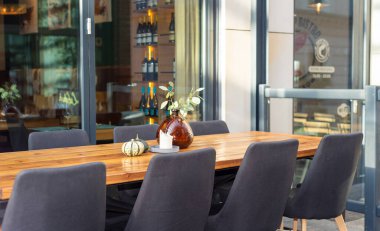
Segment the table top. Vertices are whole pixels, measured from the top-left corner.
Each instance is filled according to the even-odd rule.
[[[92,162],[102,162],[106,164],[107,172],[107,185],[117,184],[138,181],[144,178],[150,160],[154,154],[149,152],[137,157],[128,157],[122,154],[121,149],[121,143],[95,145],[75,147],[40,150],[18,152],[0,153],[0,199],[4,200],[10,197],[15,177],[21,171],[26,169],[60,167],[70,166]],[[266,132],[251,131],[249,132],[235,133],[201,136],[195,136],[192,144],[186,149],[179,150],[182,152],[209,147],[215,148],[216,152],[216,165],[215,169],[221,169],[240,166],[246,150],[251,143],[258,142],[286,140],[291,138],[298,139],[300,144],[297,157],[300,158],[313,156],[319,144],[321,138],[315,137],[295,135],[270,133]],[[148,141],[149,145],[156,145],[157,141]]]

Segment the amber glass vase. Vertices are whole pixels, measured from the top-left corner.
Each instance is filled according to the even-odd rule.
[[[156,135],[158,143],[159,143],[159,138],[160,130],[161,130],[165,133],[169,134],[174,137],[173,138],[173,145],[178,145],[181,149],[186,148],[193,142],[193,132],[188,122],[183,118],[179,115],[179,111],[172,111],[172,114],[163,121],[159,127],[159,128]]]

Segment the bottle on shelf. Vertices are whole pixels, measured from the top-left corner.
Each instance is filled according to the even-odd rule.
[[[154,81],[158,81],[158,69],[159,71],[158,64],[158,59],[157,54],[155,59],[154,66],[154,74],[153,79]]]
[[[172,12],[171,17],[171,19],[169,27],[169,41],[170,43],[174,43],[175,41],[175,23],[174,12]]]
[[[167,5],[172,4],[172,1],[174,0],[165,0],[165,4]]]
[[[153,0],[147,0],[147,8],[153,8]]]
[[[136,10],[138,11],[145,10],[147,7],[147,0],[136,0]]]
[[[143,22],[141,28],[141,44],[139,45],[146,45],[146,32],[147,26],[146,17],[144,16]]]
[[[154,44],[158,44],[158,20],[156,15],[155,20],[155,21],[153,25],[152,34],[152,43]]]
[[[152,43],[152,39],[153,35],[152,30],[153,30],[153,26],[150,21],[149,19],[146,25],[145,33],[146,39],[146,45],[151,45]]]
[[[148,61],[147,66],[147,75],[146,75],[148,80],[150,81],[154,79],[154,66],[155,64],[154,55],[153,51],[152,51],[150,60]]]
[[[139,18],[139,20],[136,33],[136,45],[139,46],[141,45],[141,34],[142,36],[141,32],[142,26],[141,22],[141,18]]]
[[[146,113],[144,112],[146,105],[146,101],[145,88],[143,85],[141,89],[141,95],[142,93],[141,98],[139,104],[139,111]]]
[[[153,2],[153,8],[157,8],[158,4],[158,0],[152,0]]]
[[[158,117],[159,110],[158,106],[159,107],[158,99],[156,94],[157,90],[155,86],[153,89],[153,105],[154,111],[153,116]]]
[[[149,116],[150,114],[151,96],[150,98],[150,87],[148,87],[147,90],[146,102],[146,106],[144,112],[145,116]]]
[[[142,77],[143,81],[145,81],[147,77],[148,62],[147,53],[145,50],[145,56],[142,62],[141,67]]]
[[[155,88],[155,87],[152,88],[153,92],[153,95],[150,100],[150,116],[155,117],[155,112],[156,108],[154,102],[154,98],[155,92],[154,94]]]

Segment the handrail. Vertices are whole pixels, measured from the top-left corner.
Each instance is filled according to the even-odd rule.
[[[265,90],[265,97],[270,98],[289,98],[312,99],[328,99],[351,100],[365,100],[365,89],[294,89],[276,88],[278,89],[269,88],[264,84]]]

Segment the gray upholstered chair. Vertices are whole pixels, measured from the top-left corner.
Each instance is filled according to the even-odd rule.
[[[90,145],[89,139],[87,134],[84,130],[76,129],[72,129],[70,130],[57,131],[45,132],[34,132],[29,135],[28,145],[30,150],[57,148],[80,146]]]
[[[202,135],[221,134],[225,133],[229,133],[229,130],[226,123],[224,121],[220,120],[213,120],[209,121],[204,121],[190,122],[190,127],[192,128],[194,136]]]
[[[103,231],[105,222],[105,174],[106,170],[103,163],[92,163],[72,167],[43,169],[36,169],[23,171],[17,176],[13,187],[13,191],[6,210],[2,226],[3,231],[91,231]]]
[[[335,218],[338,226],[339,230],[346,230],[344,221],[342,215],[345,209],[346,201],[353,181],[360,155],[363,135],[359,132],[354,134],[338,135],[330,135],[326,136],[322,139],[314,158],[303,182],[300,186],[292,190],[287,203],[284,215],[290,218],[294,218],[294,225],[293,230],[297,230],[297,219],[302,219],[303,230],[306,230],[306,219],[326,219]]]
[[[205,231],[252,231],[275,230],[280,227],[282,217],[290,190],[295,167],[298,144],[298,140],[286,140],[288,141],[267,142],[251,144],[248,148],[224,206],[216,215],[209,217]]]
[[[156,133],[158,129],[159,126],[157,124],[154,124],[150,125],[142,125],[128,126],[124,126],[116,127],[114,130],[114,143],[125,142],[135,138],[138,133],[139,138],[146,140],[152,140],[156,139]]]
[[[139,194],[131,215],[130,216],[125,231],[149,231],[154,230],[177,231],[203,231],[206,223],[211,203],[215,164],[215,150],[210,148],[199,150],[183,153],[176,153],[154,156],[150,163]]]

